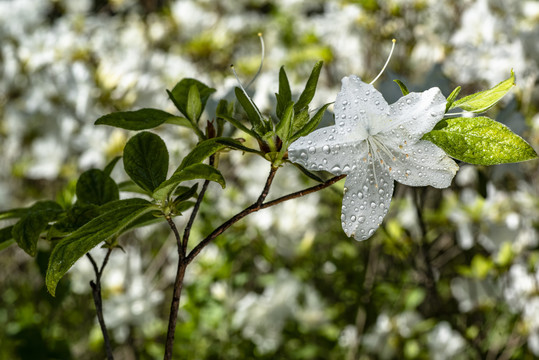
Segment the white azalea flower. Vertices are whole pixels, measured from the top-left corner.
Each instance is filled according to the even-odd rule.
[[[449,186],[458,168],[455,162],[448,157],[445,152],[429,141],[420,138],[431,129],[444,117],[446,100],[438,88],[432,88],[422,93],[410,93],[389,106],[380,92],[370,84],[363,83],[357,76],[353,75],[342,79],[342,88],[335,101],[335,125],[317,130],[291,144],[289,148],[289,158],[310,170],[326,170],[336,175],[347,174],[342,207],[342,226],[346,234],[360,240],[364,240],[370,237],[380,225],[389,208],[394,188],[394,180],[409,186],[425,186],[430,185],[437,188],[444,188]]]

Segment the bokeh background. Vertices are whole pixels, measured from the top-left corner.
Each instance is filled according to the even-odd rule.
[[[212,120],[218,99],[231,97],[236,82],[229,68],[232,63],[245,84],[254,76],[260,62],[259,32],[263,33],[266,49],[263,70],[251,88],[255,102],[268,115],[272,113],[280,65],[285,65],[295,93],[299,94],[316,60],[325,61],[313,107],[334,101],[342,77],[353,73],[370,82],[382,68],[394,37],[398,46],[384,76],[375,84],[391,103],[399,96],[396,77],[418,92],[437,85],[446,96],[459,84],[464,95],[492,86],[516,73],[518,87],[487,115],[505,124],[539,150],[539,126],[537,82],[539,54],[539,1],[518,0],[335,0],[331,1],[265,0],[0,0],[0,211],[45,199],[70,200],[77,175],[92,167],[100,168],[121,152],[130,132],[92,125],[97,118],[113,111],[153,107],[175,112],[165,93],[184,77],[194,77],[217,89],[203,118]],[[539,196],[537,160],[520,164],[486,167],[463,164],[450,189],[397,187],[389,214],[375,236],[362,243],[346,237],[340,227],[341,185],[268,209],[244,219],[206,248],[188,270],[181,306],[175,353],[180,359],[529,359],[539,356]],[[54,299],[46,292],[43,279],[51,246],[42,240],[35,260],[14,245],[0,251],[0,359],[103,359],[103,340],[96,320],[89,282],[93,277],[91,263],[83,257],[62,281]],[[114,251],[103,277],[104,309],[117,359],[161,359],[176,259],[175,241],[165,226],[155,225],[126,234],[120,241],[123,250]],[[234,152],[222,156],[221,168],[228,182],[227,190],[211,186],[192,234],[192,244],[257,198],[269,169],[264,159]],[[193,134],[166,124],[156,130],[166,141],[174,164],[196,143]],[[293,167],[280,169],[270,199],[314,184]],[[120,165],[112,175],[118,182],[125,178]],[[102,260],[105,251],[97,248],[91,254]],[[329,112],[324,125],[333,120]]]

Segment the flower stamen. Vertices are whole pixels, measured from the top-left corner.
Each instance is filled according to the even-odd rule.
[[[370,85],[374,84],[382,74],[385,70],[390,60],[394,50],[396,42],[396,39],[392,39],[392,47],[390,51],[390,53],[382,69],[372,82],[370,82]]]

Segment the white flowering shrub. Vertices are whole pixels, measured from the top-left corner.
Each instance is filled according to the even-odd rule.
[[[345,358],[525,358],[539,355],[537,276],[537,188],[535,184],[537,132],[537,100],[534,95],[537,61],[535,44],[537,5],[532,1],[502,3],[494,0],[470,1],[261,2],[167,1],[13,1],[0,4],[0,90],[0,129],[3,171],[0,175],[0,258],[6,265],[0,276],[6,290],[0,298],[1,358],[143,358],[284,358],[288,359]],[[399,40],[387,74],[369,83],[394,36]],[[263,31],[262,64],[253,39]],[[245,86],[239,77],[254,76]]]

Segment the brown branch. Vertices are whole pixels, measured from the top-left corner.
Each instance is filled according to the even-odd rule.
[[[293,199],[301,197],[328,187],[344,178],[347,175],[342,175],[332,178],[321,184],[283,196],[277,199],[264,203],[264,201],[268,194],[276,169],[272,169],[265,185],[264,189],[256,202],[231,218],[217,228],[197,245],[195,247],[188,255],[185,260],[188,265],[201,251],[207,245],[231,226],[246,216],[252,213],[281,203]]]
[[[112,248],[109,248],[100,269],[99,270],[97,264],[93,258],[89,253],[86,254],[88,258],[92,264],[96,277],[95,282],[90,280],[90,285],[92,289],[92,293],[96,309],[96,313],[100,326],[103,336],[106,354],[108,360],[114,360],[110,339],[103,315],[102,305],[101,284],[101,277],[104,269],[112,252]]]
[[[174,340],[181,294],[186,267],[188,265],[185,259],[182,242],[177,227],[169,215],[166,219],[175,236],[177,244],[179,257],[177,271],[173,291],[173,296],[171,302],[168,326],[165,347],[164,359],[168,360],[172,359]]]
[[[191,229],[193,225],[195,219],[206,191],[208,187],[210,182],[209,180],[205,180],[196,202],[192,211],[189,219],[184,231],[182,243],[182,249],[183,257],[185,257]]]

